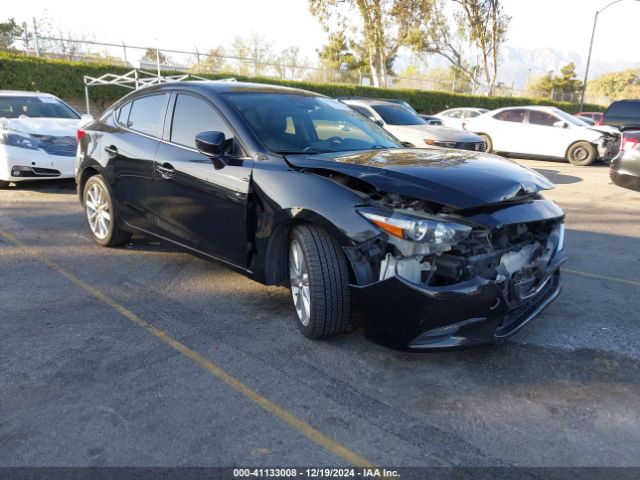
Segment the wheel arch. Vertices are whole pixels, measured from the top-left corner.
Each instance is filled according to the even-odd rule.
[[[337,241],[340,246],[350,246],[352,242],[349,237],[328,219],[314,211],[305,209],[288,209],[284,218],[274,227],[267,243],[263,257],[262,278],[259,279],[264,283],[270,285],[283,285],[288,278],[288,249],[291,232],[296,226],[306,224],[314,225],[326,231]],[[352,269],[352,264],[348,262],[349,268]]]

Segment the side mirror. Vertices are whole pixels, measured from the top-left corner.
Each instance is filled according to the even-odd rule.
[[[553,126],[559,128],[568,128],[568,126],[569,126],[567,122],[560,120],[553,123]]]
[[[207,132],[202,132],[196,135],[195,140],[196,147],[199,152],[209,157],[213,161],[215,168],[221,168],[226,164],[223,160],[224,155],[229,143],[226,139],[224,133],[217,131],[205,131]]]

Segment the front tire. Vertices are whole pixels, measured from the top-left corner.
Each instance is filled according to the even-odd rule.
[[[314,225],[301,225],[294,228],[291,234],[289,246],[289,258],[290,288],[293,299],[294,313],[299,329],[304,336],[311,339],[324,339],[342,333],[349,324],[351,316],[351,293],[348,286],[349,280],[349,269],[345,255],[335,239],[324,230]]]
[[[578,166],[585,166],[589,165],[595,161],[597,156],[596,147],[592,144],[583,140],[572,145],[567,152],[567,160],[572,164]]]
[[[101,175],[94,175],[88,179],[85,185],[83,195],[83,204],[85,211],[85,218],[91,234],[95,242],[103,246],[116,246],[126,242],[131,238],[131,233],[124,231],[117,226],[117,213],[114,207],[110,191]]]
[[[485,144],[485,150],[483,150],[487,153],[492,153],[493,149],[493,144],[490,136],[486,134],[479,134],[479,135],[483,140]]]
[[[0,180],[0,189],[3,189],[8,187],[10,183],[10,182],[2,180]]]

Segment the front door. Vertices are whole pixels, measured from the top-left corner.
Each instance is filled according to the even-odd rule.
[[[155,205],[158,233],[186,246],[246,268],[248,263],[248,223],[247,206],[253,160],[240,157],[239,151],[231,151],[224,167],[216,168],[210,158],[197,151],[195,147],[195,135],[205,131],[222,131],[226,138],[233,138],[234,134],[218,112],[207,100],[191,94],[178,93],[170,106],[169,124],[164,137],[169,141],[160,143],[156,156],[152,198]]]

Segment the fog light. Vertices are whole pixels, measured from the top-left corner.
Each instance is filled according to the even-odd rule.
[[[11,170],[11,172],[12,176],[17,177],[21,177],[24,173],[22,172],[30,172],[33,170],[29,167],[25,166],[13,166]]]

